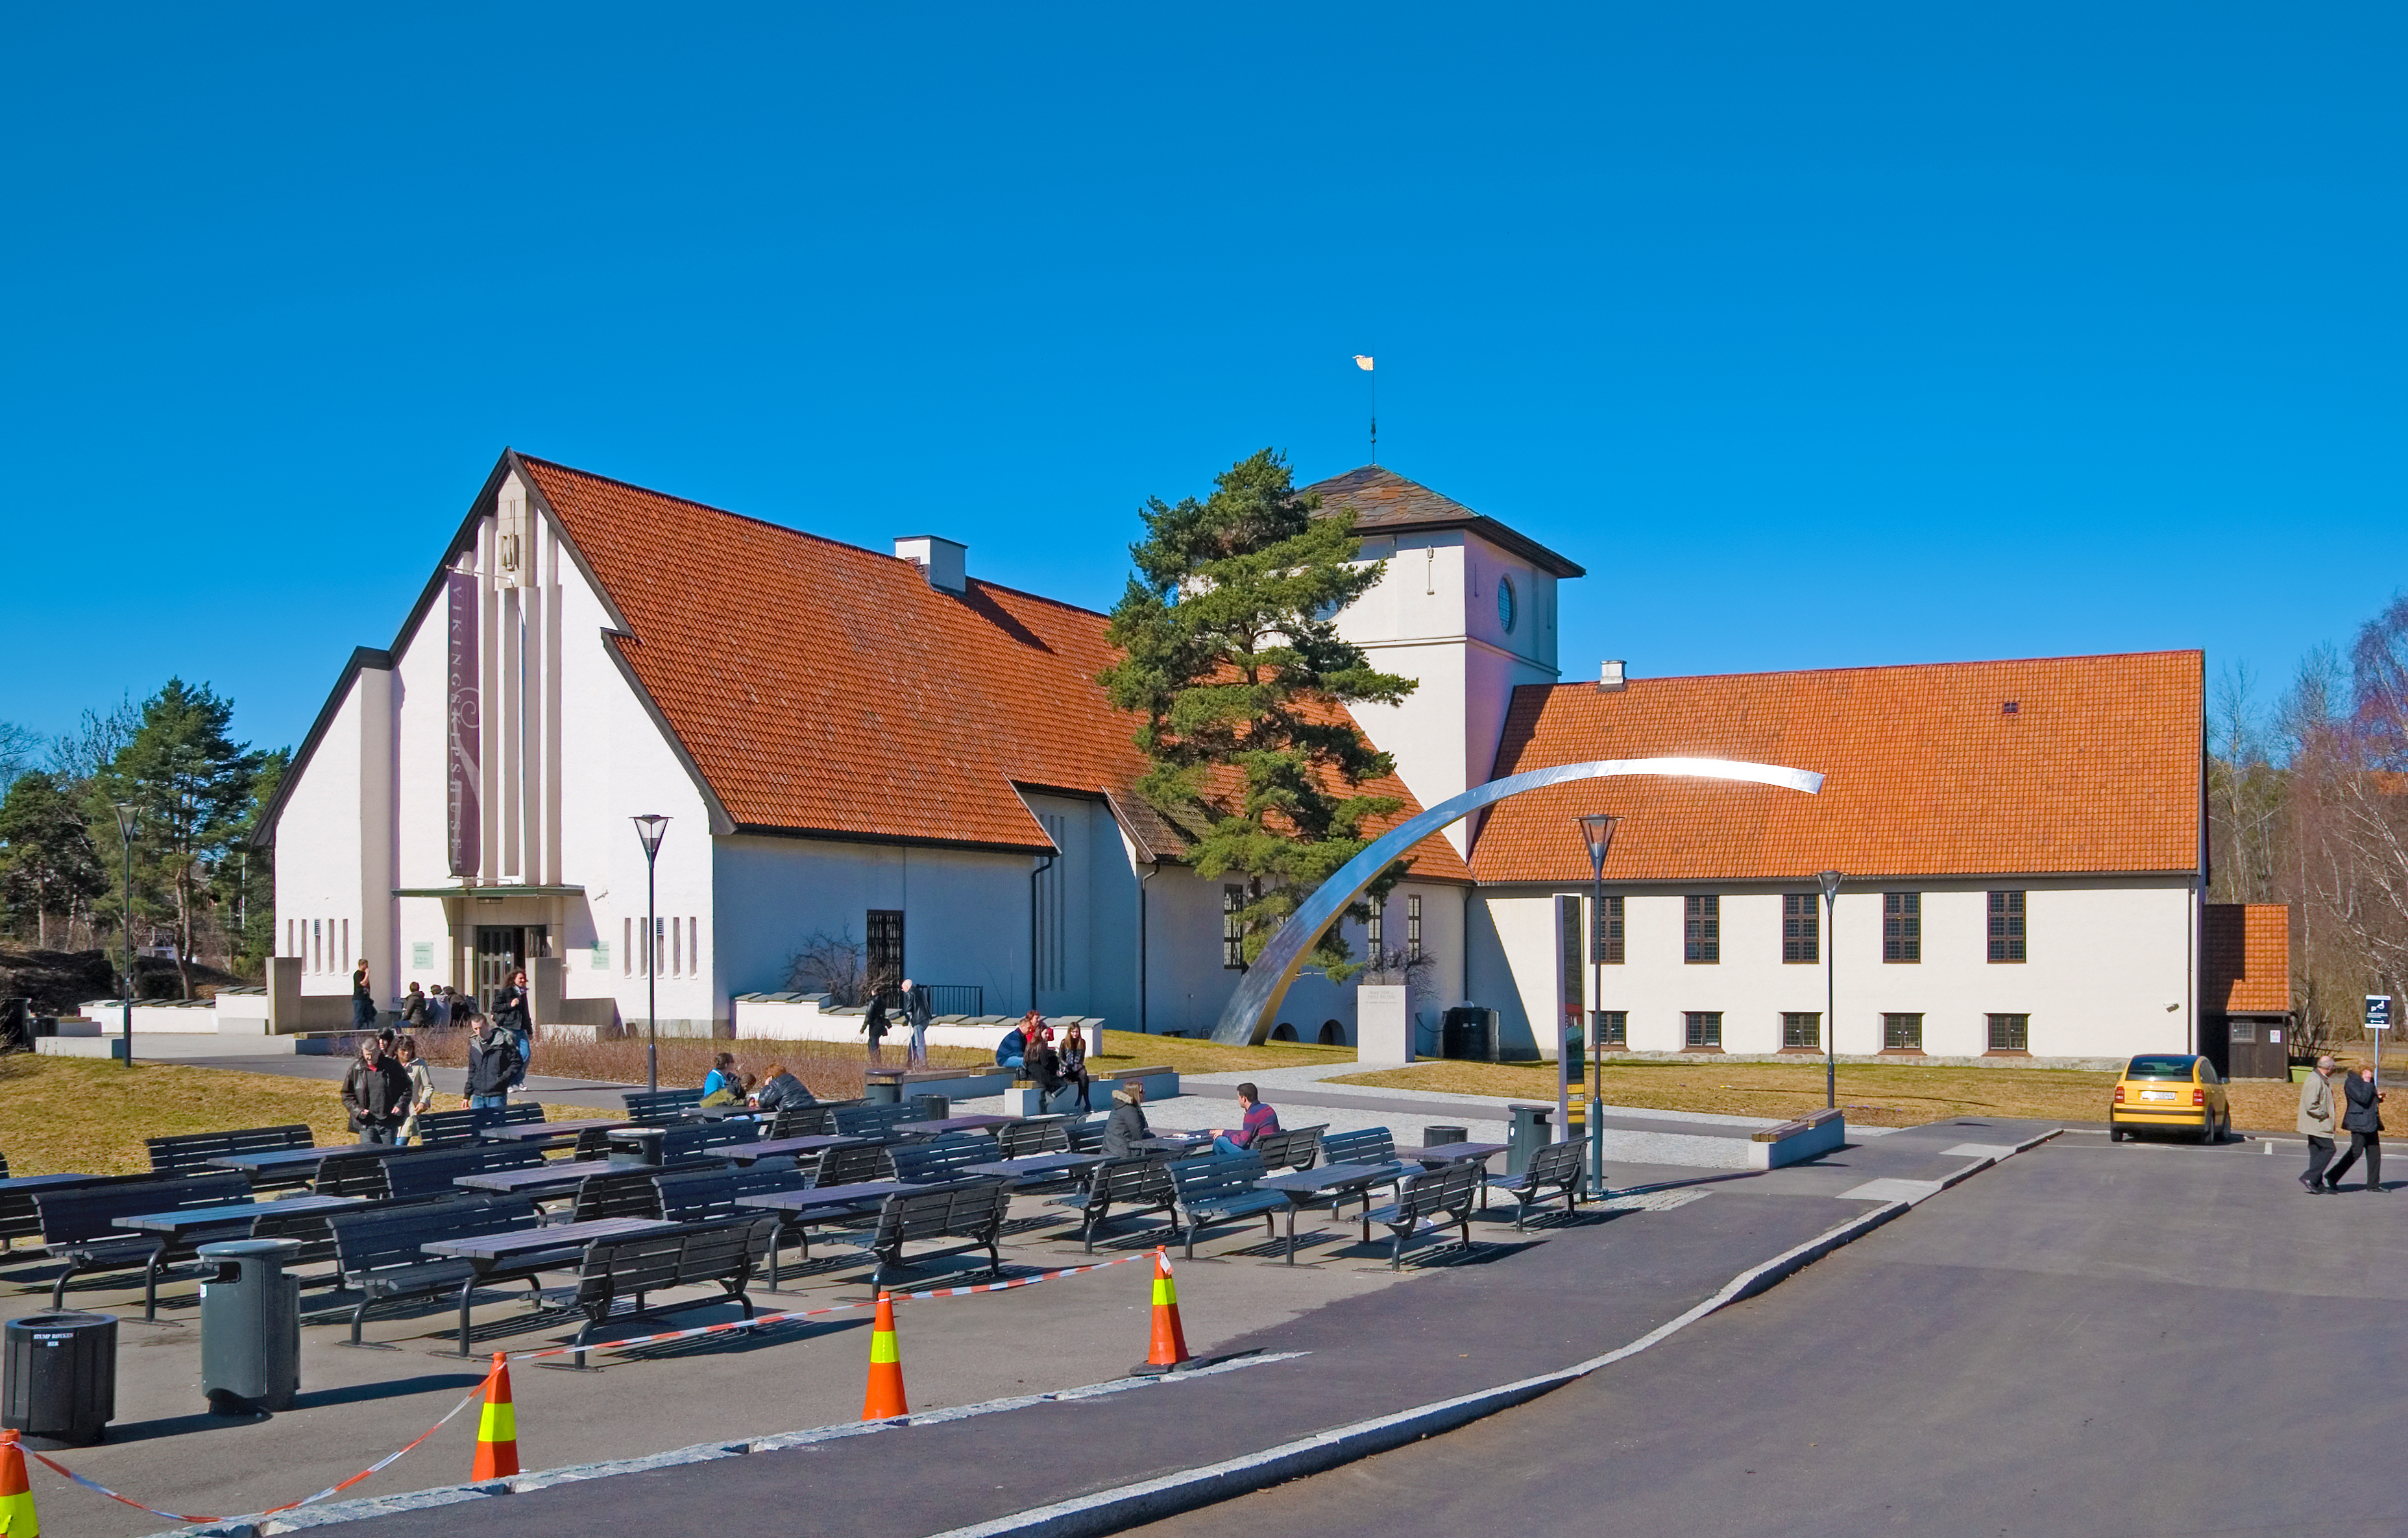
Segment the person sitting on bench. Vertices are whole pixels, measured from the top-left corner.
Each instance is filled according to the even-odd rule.
[[[1213,1150],[1221,1155],[1246,1152],[1257,1139],[1266,1134],[1279,1132],[1281,1129],[1275,1110],[1259,1101],[1256,1085],[1248,1081],[1236,1086],[1236,1091],[1242,1112],[1241,1125],[1238,1129],[1215,1130]]]
[[[996,1061],[999,1066],[1016,1069],[1025,1068],[1026,1055],[1041,1026],[1041,1018],[1036,1010],[1032,1009],[998,1044]]]
[[[786,1105],[808,1105],[815,1103],[815,1097],[781,1062],[772,1062],[767,1069],[767,1075],[754,1102],[756,1110],[772,1113]]]
[[[1106,1159],[1134,1158],[1142,1152],[1136,1145],[1150,1136],[1150,1129],[1142,1109],[1143,1092],[1142,1083],[1132,1082],[1112,1092],[1114,1105],[1109,1116],[1102,1134],[1100,1151]]]

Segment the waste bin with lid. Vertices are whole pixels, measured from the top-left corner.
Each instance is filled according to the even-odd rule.
[[[924,1120],[940,1120],[950,1118],[950,1097],[945,1095],[922,1093],[910,1097],[914,1119]]]
[[[45,1312],[7,1320],[0,1346],[0,1427],[49,1443],[82,1446],[101,1440],[114,1413],[118,1322],[116,1316],[83,1312]]]
[[[1423,1147],[1441,1146],[1469,1141],[1468,1130],[1465,1126],[1436,1124],[1425,1125],[1423,1132]]]
[[[871,1104],[894,1104],[902,1103],[899,1081],[891,1078],[867,1080],[865,1090],[865,1102]]]
[[[1553,1141],[1549,1123],[1555,1109],[1552,1105],[1512,1104],[1510,1109],[1508,1134],[1507,1175],[1520,1175],[1539,1150]]]
[[[609,1161],[613,1164],[632,1166],[657,1166],[663,1162],[666,1129],[662,1127],[630,1127],[610,1129],[605,1132]]]
[[[199,1246],[197,1256],[217,1265],[215,1275],[203,1285],[201,1302],[202,1387],[213,1414],[291,1409],[298,1390],[299,1280],[283,1270],[303,1246],[296,1239],[257,1239],[222,1242]]]

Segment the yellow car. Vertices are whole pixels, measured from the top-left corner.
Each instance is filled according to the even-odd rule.
[[[2130,1059],[2114,1089],[2110,1118],[2110,1140],[2121,1141],[2135,1132],[2149,1130],[2182,1130],[2191,1132],[2202,1143],[2216,1143],[2230,1137],[2231,1122],[2225,1084],[2208,1059],[2194,1054],[2139,1054]]]

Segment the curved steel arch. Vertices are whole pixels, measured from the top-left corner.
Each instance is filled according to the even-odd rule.
[[[1383,834],[1326,880],[1274,936],[1247,973],[1213,1029],[1211,1040],[1226,1044],[1261,1045],[1267,1038],[1276,1011],[1306,956],[1328,926],[1383,870],[1422,839],[1475,810],[1529,790],[1575,780],[1641,775],[1688,776],[1759,783],[1815,794],[1824,779],[1819,772],[1735,761],[1697,758],[1648,758],[1585,762],[1532,771],[1483,784],[1419,814]]]

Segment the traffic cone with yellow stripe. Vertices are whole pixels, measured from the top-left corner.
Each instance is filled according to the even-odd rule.
[[[472,1483],[509,1477],[521,1473],[516,1439],[514,1407],[509,1376],[505,1355],[496,1351],[486,1384],[486,1399],[480,1412],[477,1444],[471,1476]]]
[[[1173,1275],[1166,1251],[1159,1248],[1155,1251],[1156,1268],[1153,1280],[1152,1332],[1149,1359],[1133,1371],[1140,1375],[1154,1375],[1170,1372],[1193,1360],[1184,1340]]]
[[[871,1343],[870,1360],[862,1416],[864,1421],[882,1420],[909,1414],[890,1295],[882,1290],[878,1294]]]
[[[39,1524],[29,1485],[19,1431],[0,1430],[0,1533],[9,1538],[37,1538]]]

